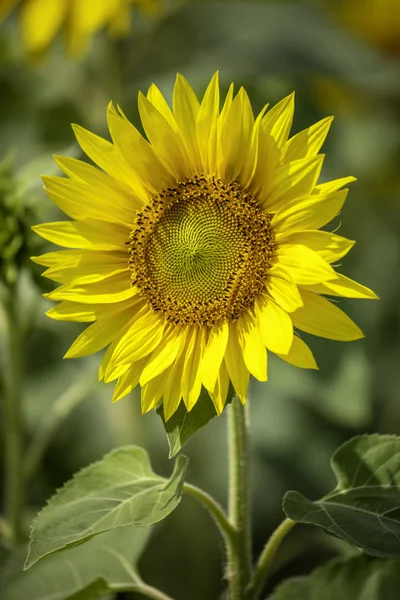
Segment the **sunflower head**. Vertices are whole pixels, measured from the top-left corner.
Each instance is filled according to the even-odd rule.
[[[47,296],[59,303],[47,312],[53,318],[91,323],[68,350],[67,357],[83,356],[107,347],[100,368],[100,379],[117,381],[113,400],[121,398],[140,384],[143,413],[162,403],[165,420],[172,416],[182,401],[189,412],[205,387],[219,415],[224,409],[230,383],[244,404],[250,375],[264,382],[267,378],[268,351],[299,368],[317,368],[314,357],[300,335],[305,332],[335,340],[349,341],[363,337],[359,327],[327,297],[376,298],[371,290],[336,272],[333,266],[350,250],[354,242],[322,228],[334,219],[343,206],[352,176],[318,184],[324,156],[319,153],[333,119],[327,118],[290,138],[295,96],[290,95],[268,111],[266,106],[255,118],[243,87],[235,96],[232,84],[221,106],[217,73],[211,80],[201,102],[183,76],[177,75],[171,110],[158,88],[152,84],[146,96],[139,94],[139,110],[146,137],[142,136],[118,107],[108,106],[108,124],[112,141],[105,140],[80,127],[73,127],[79,144],[99,168],[72,158],[57,157],[57,162],[68,178],[44,177],[45,189],[50,197],[72,220],[39,225],[34,228],[41,236],[66,248],[34,259],[47,268],[44,274],[62,285]]]
[[[42,56],[61,30],[65,35],[69,52],[73,55],[80,55],[85,52],[93,35],[105,27],[112,36],[120,37],[128,34],[131,26],[131,12],[133,7],[142,11],[149,15],[153,15],[161,10],[161,0],[15,0],[0,0],[0,22],[5,19],[14,7],[18,5],[21,34],[23,44],[28,54],[34,57]]]

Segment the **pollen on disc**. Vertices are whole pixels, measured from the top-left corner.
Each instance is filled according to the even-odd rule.
[[[263,291],[270,266],[274,243],[274,236],[270,228],[271,215],[262,212],[256,200],[235,182],[227,184],[215,178],[200,175],[178,182],[174,187],[164,191],[157,196],[138,214],[130,236],[130,265],[132,269],[132,280],[154,310],[163,311],[170,322],[213,326],[222,319],[236,320],[240,314],[251,307],[257,294]]]

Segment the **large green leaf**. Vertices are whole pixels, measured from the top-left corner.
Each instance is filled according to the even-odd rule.
[[[398,600],[400,587],[400,565],[398,561],[392,560],[372,559],[365,556],[360,556],[347,559],[336,559],[305,577],[297,577],[289,580],[280,585],[268,600]]]
[[[285,495],[283,505],[286,515],[295,521],[316,525],[341,538],[353,546],[373,556],[396,558],[400,558],[400,437],[385,435],[371,435],[353,438],[338,449],[332,458],[331,464],[338,481],[336,489],[326,497],[318,501],[310,501],[298,492],[290,491]]]
[[[144,449],[134,446],[127,446],[113,451],[97,462],[83,469],[56,494],[38,516],[32,527],[30,547],[26,563],[26,569],[50,553],[81,543],[102,532],[129,525],[147,526],[163,519],[171,513],[180,502],[187,463],[186,456],[179,457],[175,464],[173,472],[169,480],[159,476],[152,471],[148,455]]]
[[[169,446],[169,456],[172,457],[178,453],[184,445],[197,431],[203,427],[213,418],[217,415],[215,408],[206,389],[203,387],[198,400],[189,413],[182,401],[178,409],[170,419],[166,422],[164,418],[162,405],[156,410],[161,418],[166,433]],[[228,392],[227,404],[231,402],[234,395],[234,391],[231,385]]]
[[[94,537],[84,544],[48,556],[26,572],[22,570],[24,560],[16,560],[4,570],[1,583],[2,593],[2,600],[86,600],[99,597],[123,588],[132,588],[140,583],[141,579],[136,570],[136,564],[143,551],[149,536],[150,528],[131,527],[106,532]]]

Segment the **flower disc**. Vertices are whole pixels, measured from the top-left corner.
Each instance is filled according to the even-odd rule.
[[[274,236],[270,228],[271,216],[261,211],[256,200],[249,194],[243,191],[238,183],[225,184],[214,177],[196,176],[180,182],[159,195],[138,214],[135,225],[130,237],[130,263],[133,273],[132,279],[154,310],[161,310],[170,322],[213,326],[222,319],[236,320],[242,312],[251,308],[257,295],[263,291],[271,262]]]

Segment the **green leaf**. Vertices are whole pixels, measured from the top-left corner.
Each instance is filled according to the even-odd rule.
[[[353,546],[373,556],[396,558],[400,558],[400,437],[385,435],[371,435],[353,438],[338,449],[332,457],[331,465],[338,481],[336,489],[326,497],[318,501],[310,501],[298,492],[290,491],[284,496],[283,507],[287,517],[299,522],[316,525],[341,538]]]
[[[135,566],[145,547],[151,528],[137,528],[132,526],[107,532],[94,537],[84,544],[48,556],[29,570],[23,571],[23,557],[11,567],[5,569],[1,583],[3,600],[85,600],[97,597],[139,584],[141,580]]]
[[[305,577],[297,577],[289,580],[280,585],[268,600],[339,600],[389,600],[398,600],[400,585],[400,566],[398,561],[392,560],[372,559],[365,556],[360,556],[347,559],[336,559]]]
[[[192,436],[200,429],[206,425],[209,421],[217,415],[217,413],[210,397],[206,389],[202,387],[201,393],[196,403],[190,412],[187,411],[183,401],[177,410],[171,418],[166,422],[164,418],[162,403],[158,408],[157,412],[161,419],[166,433],[169,446],[169,458],[175,456]],[[228,392],[227,404],[231,402],[234,392],[231,385]]]
[[[158,476],[152,471],[148,455],[144,449],[134,446],[127,446],[113,451],[97,462],[83,469],[51,498],[48,504],[37,517],[32,526],[30,547],[26,563],[26,569],[43,557],[57,551],[83,542],[100,533],[128,525],[147,526],[162,520],[172,512],[180,502],[184,477],[188,459],[183,456],[176,461],[172,475],[169,479]]]

